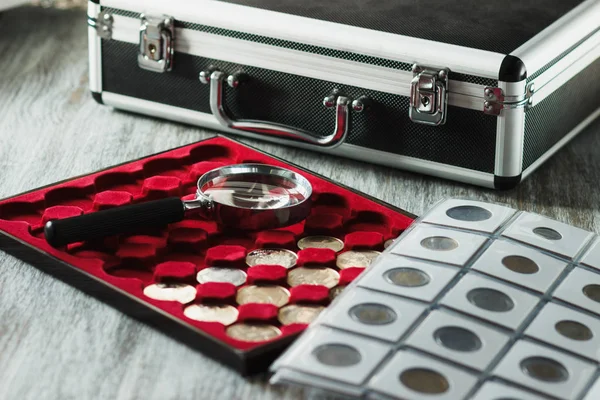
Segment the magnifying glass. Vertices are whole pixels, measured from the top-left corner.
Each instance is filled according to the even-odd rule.
[[[115,208],[70,218],[48,221],[43,229],[47,242],[55,248],[71,243],[105,237],[135,231],[145,227],[163,225],[183,220],[187,216],[197,216],[215,221],[222,227],[243,230],[260,230],[287,226],[300,222],[309,215],[311,204],[312,186],[303,176],[287,169],[263,164],[239,164],[219,168],[210,171],[201,176],[198,181],[195,199],[187,201],[175,197]]]

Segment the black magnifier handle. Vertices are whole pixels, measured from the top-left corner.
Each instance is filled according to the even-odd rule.
[[[57,247],[72,243],[132,232],[144,227],[164,225],[183,220],[185,211],[183,200],[177,197],[172,197],[138,204],[123,206],[70,218],[48,221],[44,228],[45,237],[50,246]]]

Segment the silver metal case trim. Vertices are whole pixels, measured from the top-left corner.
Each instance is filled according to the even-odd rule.
[[[96,28],[88,25],[89,72],[89,79],[90,91],[99,93],[102,92],[102,66],[101,62],[102,58],[101,49],[101,37],[98,36]],[[96,19],[100,13],[101,9],[100,5],[89,1],[87,15],[91,19]]]

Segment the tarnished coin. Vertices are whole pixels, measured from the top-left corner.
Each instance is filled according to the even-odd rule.
[[[238,319],[238,310],[234,307],[229,305],[209,304],[194,304],[184,308],[184,315],[189,318],[197,321],[206,322],[218,322],[227,325],[233,324]]]
[[[299,240],[297,244],[298,248],[302,249],[313,248],[327,248],[332,250],[336,252],[343,250],[344,246],[344,242],[334,237],[326,236],[309,236]]]
[[[353,306],[349,311],[349,315],[355,320],[368,325],[384,325],[392,323],[397,319],[397,315],[395,311],[386,305],[375,303],[364,303]]]
[[[399,377],[401,382],[407,387],[418,393],[429,394],[440,394],[446,392],[450,388],[450,384],[445,376],[438,372],[427,368],[410,368],[412,369],[407,369],[402,372]]]
[[[185,284],[168,284],[158,283],[156,284],[152,284],[144,288],[143,294],[151,299],[165,301],[177,301],[184,304],[190,302],[195,299],[196,293],[196,289],[192,286]]]
[[[296,323],[303,324],[310,324],[325,308],[324,306],[312,305],[289,305],[280,309],[278,314],[278,318],[281,323],[285,325]]]
[[[260,265],[279,265],[288,268],[293,267],[296,263],[298,257],[294,252],[284,249],[256,249],[247,254],[246,261],[247,265],[251,266]]]
[[[261,342],[276,338],[281,335],[281,331],[277,327],[266,324],[252,324],[240,323],[231,326],[226,329],[226,334],[230,337],[241,341],[252,342]]]
[[[331,301],[341,294],[346,287],[347,286],[336,286],[330,290],[329,297]]]
[[[385,272],[383,275],[385,280],[393,284],[398,286],[409,287],[418,287],[427,285],[431,279],[429,275],[423,271],[415,268],[405,267],[401,267],[399,268],[394,268]]]
[[[238,290],[236,298],[236,302],[241,305],[243,304],[252,303],[273,304],[279,307],[281,307],[288,302],[290,295],[289,291],[283,287],[274,285],[249,285],[251,286],[246,286]]]
[[[198,272],[197,277],[197,281],[202,284],[202,283],[213,282],[225,282],[234,284],[235,286],[239,286],[245,283],[246,279],[246,274],[244,271],[234,268],[230,268],[210,267],[202,270]]]
[[[390,239],[384,242],[384,248],[387,249],[390,245],[391,247],[392,243],[396,240],[394,239]]]
[[[293,287],[304,284],[315,285],[322,285],[331,288],[335,287],[339,281],[339,273],[331,268],[321,267],[313,267],[309,268],[301,267],[288,271],[287,281],[290,286]]]
[[[339,269],[345,269],[351,267],[361,267],[366,268],[370,266],[371,262],[377,258],[381,253],[377,251],[347,251],[337,256],[336,264]]]

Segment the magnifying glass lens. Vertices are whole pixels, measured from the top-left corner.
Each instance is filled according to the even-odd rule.
[[[199,177],[195,199],[183,201],[177,197],[157,200],[110,209],[61,220],[48,221],[44,228],[45,237],[50,244],[56,247],[71,243],[136,231],[144,227],[164,225],[182,220],[189,214],[195,213],[195,217],[212,219],[224,228],[234,228],[245,230],[271,229],[295,224],[306,218],[310,211],[312,187],[309,181],[298,173],[279,167],[262,164],[239,164],[222,167],[208,172]]]
[[[261,175],[253,173],[248,173],[221,177],[217,177],[206,184],[201,188],[201,192],[213,201],[221,204],[238,208],[259,209],[275,209],[293,206],[306,200],[306,191],[295,182],[280,176],[270,175]]]

